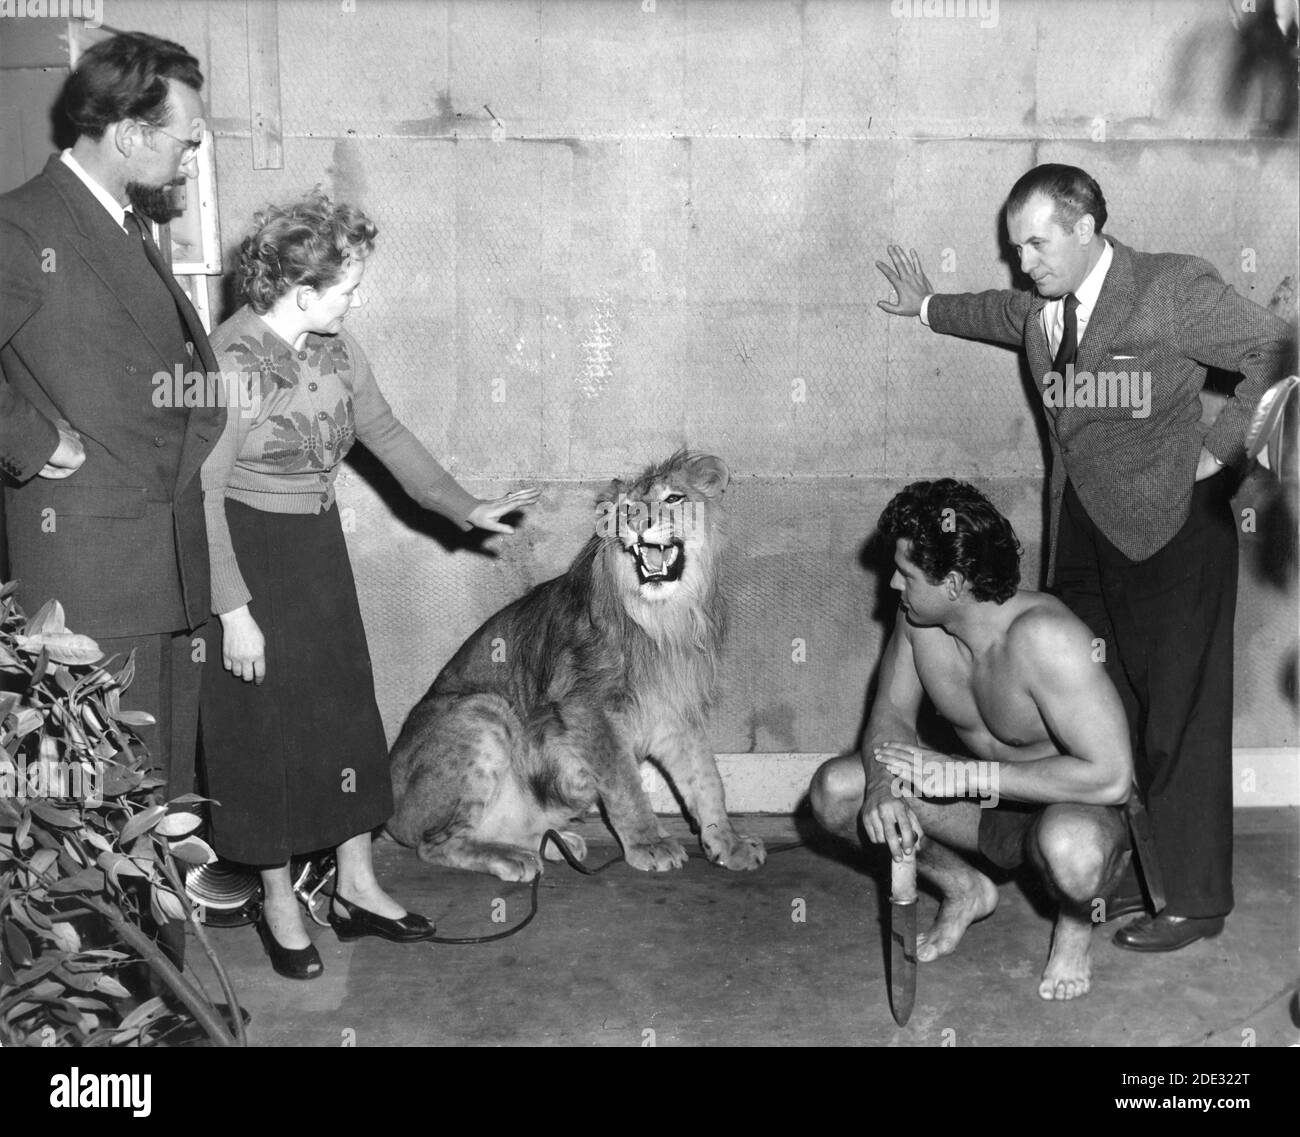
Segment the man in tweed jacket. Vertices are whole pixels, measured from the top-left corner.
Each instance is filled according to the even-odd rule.
[[[1147,799],[1168,904],[1158,915],[1146,915],[1117,932],[1115,943],[1134,950],[1169,951],[1220,931],[1232,904],[1232,655],[1237,573],[1237,531],[1230,500],[1234,480],[1223,468],[1245,465],[1244,433],[1254,406],[1294,352],[1288,325],[1235,292],[1207,261],[1186,255],[1141,253],[1101,233],[1108,215],[1101,189],[1085,171],[1051,163],[1031,170],[1014,186],[1006,204],[1007,233],[1037,291],[1000,290],[958,295],[934,294],[915,252],[890,247],[892,266],[877,262],[898,296],[879,305],[889,314],[918,316],[936,332],[1023,346],[1047,415],[1051,451],[1049,581],[1104,645],[1106,665],[1123,699],[1133,731],[1138,782]],[[1199,397],[1209,366],[1244,376],[1214,424],[1205,427]],[[1111,918],[1142,907],[1136,879],[1130,876],[1108,905]]]

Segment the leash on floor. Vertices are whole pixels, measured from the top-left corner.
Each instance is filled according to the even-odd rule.
[[[530,909],[527,915],[515,926],[494,934],[474,937],[458,937],[454,938],[435,936],[424,942],[444,944],[483,944],[507,938],[523,930],[537,915],[539,904],[539,891],[542,875],[540,870],[532,880],[530,890]],[[621,853],[595,868],[589,868],[576,859],[559,833],[553,829],[548,829],[544,834],[538,848],[538,857],[543,860],[548,841],[555,845],[566,862],[573,868],[584,875],[595,875],[624,860]]]
[[[539,908],[539,889],[542,877],[540,871],[532,880],[530,890],[530,909],[527,915],[515,926],[494,934],[474,937],[445,937],[435,936],[422,942],[459,945],[482,944],[501,940],[514,935],[523,930],[536,916]],[[582,864],[574,855],[558,832],[550,828],[544,834],[538,849],[538,857],[543,860],[547,842],[554,844],[568,865],[583,875],[594,876],[625,859],[621,853],[596,867],[590,868]],[[802,841],[768,848],[768,856],[802,847]]]

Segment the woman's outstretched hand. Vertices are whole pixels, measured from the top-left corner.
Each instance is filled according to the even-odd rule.
[[[468,520],[476,527],[493,532],[509,534],[514,532],[514,528],[501,522],[500,518],[537,502],[540,498],[540,490],[534,486],[519,490],[496,499],[482,501],[468,514]]]

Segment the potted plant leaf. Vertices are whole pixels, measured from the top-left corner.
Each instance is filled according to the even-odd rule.
[[[231,984],[184,889],[184,867],[213,861],[214,851],[195,833],[202,821],[193,808],[205,799],[193,794],[158,801],[163,782],[152,774],[136,728],[153,723],[149,714],[122,709],[119,698],[134,674],[134,659],[105,659],[95,641],[66,629],[62,606],[51,600],[29,619],[20,610],[12,583],[0,586],[0,1042],[6,1045],[162,1045],[182,1027],[199,1027],[212,1045],[245,1045],[243,1023]],[[228,1024],[192,973],[179,971],[141,924],[146,908],[157,924],[169,919],[189,920],[231,1011]],[[170,997],[153,997],[134,1004],[119,976],[124,967],[144,962]]]

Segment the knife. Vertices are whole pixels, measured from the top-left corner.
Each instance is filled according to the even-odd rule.
[[[910,1017],[915,999],[917,971],[916,938],[916,907],[917,897],[915,849],[898,861],[891,861],[890,933],[891,939],[890,964],[890,997],[893,1016],[899,1026],[905,1026]]]

